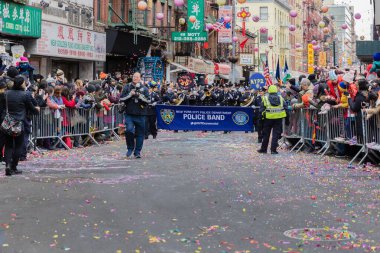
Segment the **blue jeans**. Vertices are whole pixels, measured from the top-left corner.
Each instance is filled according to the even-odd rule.
[[[125,117],[126,133],[125,131],[126,138],[126,142],[128,151],[133,151],[135,155],[139,155],[142,149],[144,140],[145,128],[145,116],[136,115],[132,115],[126,114]]]

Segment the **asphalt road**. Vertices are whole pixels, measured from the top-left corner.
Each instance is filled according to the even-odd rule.
[[[112,143],[103,146],[49,153],[21,164],[25,174],[8,178],[0,176],[0,253],[52,253],[57,252],[98,253],[144,253],[204,252],[229,253],[300,252],[380,252],[380,188],[379,171],[374,168],[346,168],[347,161],[307,154],[295,154],[282,150],[278,156],[260,155],[255,152],[258,148],[253,134],[235,133],[231,134],[190,132],[177,134],[165,132],[159,134],[158,139],[145,142],[142,160],[126,160],[124,141]]]

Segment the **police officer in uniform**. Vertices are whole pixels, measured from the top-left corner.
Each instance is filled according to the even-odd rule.
[[[157,127],[156,122],[157,118],[155,106],[159,103],[160,103],[160,97],[158,91],[157,83],[155,82],[151,82],[149,92],[149,101],[150,101],[147,107],[147,114],[145,128],[145,139],[148,139],[150,134],[153,136],[153,139],[156,139],[157,135]]]
[[[262,101],[266,91],[267,90],[263,87],[262,86],[257,94],[253,103],[255,114],[255,128],[258,134],[258,143],[262,143],[263,137],[263,116],[260,112],[260,108],[262,105]]]
[[[208,85],[200,95],[200,101],[202,106],[215,106],[216,104],[216,97],[213,91],[213,87],[212,85]]]
[[[286,111],[284,99],[278,94],[278,90],[275,85],[271,85],[268,90],[269,95],[263,97],[262,105],[261,106],[260,111],[263,115],[264,120],[263,129],[263,141],[261,147],[258,151],[260,153],[267,153],[268,146],[270,137],[270,133],[273,131],[271,146],[271,154],[278,154],[277,150],[278,144],[278,140],[280,139],[282,131],[282,121],[286,116]]]

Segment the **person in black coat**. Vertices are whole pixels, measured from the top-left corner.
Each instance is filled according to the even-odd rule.
[[[24,122],[28,110],[33,113],[38,113],[40,108],[33,105],[28,95],[25,91],[26,87],[26,82],[25,77],[18,75],[14,80],[13,88],[5,93],[5,102],[0,103],[4,106],[0,109],[4,112],[8,111],[9,115],[14,119],[18,121]],[[6,135],[5,140],[5,157],[6,167],[5,172],[6,176],[10,176],[14,174],[21,174],[22,172],[17,169],[18,164],[23,145],[24,137],[23,133],[25,129],[22,129],[22,133],[18,136],[14,136]]]
[[[150,103],[148,104],[146,121],[145,128],[145,139],[148,139],[150,134],[153,136],[153,139],[156,139],[157,135],[157,127],[156,122],[157,118],[155,106],[159,103],[160,103],[161,99],[158,92],[157,84],[151,84],[151,87],[149,91],[149,99]]]

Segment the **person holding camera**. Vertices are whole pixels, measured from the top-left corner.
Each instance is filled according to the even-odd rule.
[[[143,85],[141,81],[141,74],[137,72],[133,76],[132,82],[127,84],[123,89],[120,99],[120,103],[121,102],[125,104],[125,109],[124,111],[125,115],[126,134],[127,153],[126,155],[128,159],[133,155],[137,158],[141,158],[141,152],[143,145],[145,133],[145,123],[149,101],[149,92],[146,86]]]

